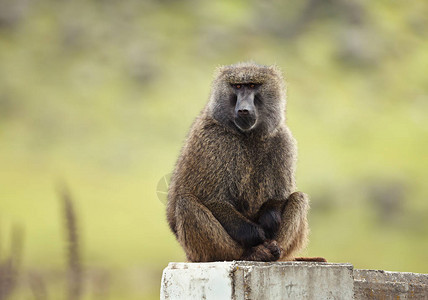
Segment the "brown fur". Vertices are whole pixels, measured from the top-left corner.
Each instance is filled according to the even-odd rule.
[[[189,260],[197,262],[246,259],[263,261],[290,260],[295,252],[303,248],[306,244],[308,229],[307,223],[308,199],[306,195],[295,191],[295,181],[296,143],[285,123],[285,91],[282,75],[276,67],[259,66],[253,63],[241,63],[220,68],[213,83],[210,101],[194,122],[176,165],[172,178],[168,196],[167,219],[171,229],[184,249]],[[233,111],[229,99],[232,92],[230,85],[236,83],[261,83],[259,94],[263,101],[258,107],[256,127],[248,132],[241,132],[231,121]],[[267,230],[271,224],[275,229],[276,219],[278,228],[270,239]]]

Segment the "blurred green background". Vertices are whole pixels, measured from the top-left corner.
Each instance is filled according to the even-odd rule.
[[[288,88],[287,121],[299,145],[297,180],[299,189],[311,195],[310,243],[304,255],[323,256],[332,262],[350,262],[357,268],[428,273],[428,1],[347,1],[343,0],[269,1],[106,1],[0,0],[0,264],[13,256],[14,224],[23,230],[22,258],[18,269],[19,279],[10,299],[67,299],[67,243],[61,199],[57,190],[58,182],[65,182],[71,192],[76,214],[84,282],[83,299],[158,299],[162,269],[171,261],[183,261],[186,257],[166,224],[164,203],[157,196],[155,188],[163,176],[171,172],[190,125],[207,101],[214,68],[221,65],[250,60],[263,64],[276,64],[284,71]]]

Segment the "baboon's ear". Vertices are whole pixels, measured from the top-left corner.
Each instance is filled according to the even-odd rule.
[[[273,65],[269,66],[269,70],[271,71],[273,75],[278,76],[281,80],[282,78],[282,72],[280,68],[280,67],[275,64],[276,65]]]
[[[214,77],[213,75],[214,79],[215,79],[219,77],[226,72],[226,70],[230,67],[228,66],[221,65],[217,66],[214,72]]]
[[[275,65],[272,65],[268,67],[268,69],[273,77],[273,81],[275,82],[277,87],[279,87],[284,93],[286,90],[286,80],[283,76],[283,74],[279,66]]]

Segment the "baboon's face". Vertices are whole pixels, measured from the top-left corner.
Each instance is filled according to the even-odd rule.
[[[242,132],[247,132],[257,130],[271,131],[280,123],[283,118],[285,107],[285,100],[281,98],[281,93],[277,85],[267,82],[238,82],[225,82],[225,94],[220,96],[217,100],[220,104],[219,107],[223,113],[223,119],[228,118],[228,122],[233,125]]]
[[[247,63],[228,66],[221,68],[217,77],[213,83],[213,88],[209,104],[209,111],[216,120],[222,123],[235,128],[242,132],[258,131],[269,132],[273,130],[283,121],[285,109],[285,99],[283,81],[280,72],[274,68]]]
[[[230,104],[233,109],[233,122],[240,130],[244,131],[248,131],[255,127],[258,117],[258,112],[256,104],[257,103],[261,102],[261,95],[257,92],[261,84],[249,83],[242,83],[235,84],[231,83],[231,91]]]

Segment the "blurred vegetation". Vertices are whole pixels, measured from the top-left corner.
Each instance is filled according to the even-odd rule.
[[[169,261],[182,261],[186,258],[166,225],[164,203],[157,198],[156,187],[163,176],[171,172],[189,126],[208,98],[213,69],[217,66],[251,59],[266,65],[275,63],[283,69],[288,83],[288,122],[299,144],[298,187],[311,196],[312,208],[310,215],[311,241],[305,255],[323,256],[333,262],[352,262],[356,268],[365,268],[428,273],[428,159],[428,3],[424,1],[347,1],[341,0],[271,1],[104,1],[0,0],[0,279],[7,275],[10,284],[0,294],[13,299],[66,299],[66,274],[71,267],[86,280],[76,293],[86,299],[158,299],[161,273]],[[58,182],[67,182],[73,195],[75,211],[69,219],[77,223],[79,242],[79,266],[72,263],[66,237],[74,235],[64,230],[63,203],[55,188]],[[13,224],[20,224],[25,232],[24,246],[14,251],[20,234],[7,235]]]

